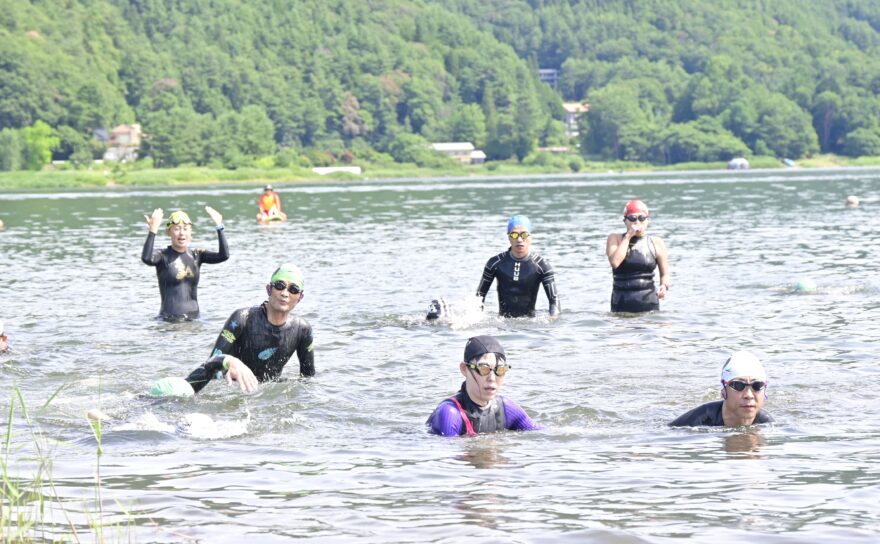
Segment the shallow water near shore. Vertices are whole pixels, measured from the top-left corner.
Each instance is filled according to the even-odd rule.
[[[70,534],[63,509],[80,532],[90,534],[86,512],[94,514],[96,443],[84,414],[92,408],[104,411],[101,495],[104,519],[133,541],[280,542],[303,537],[325,542],[453,542],[463,538],[509,542],[667,542],[687,537],[700,542],[873,542],[880,529],[880,434],[877,413],[878,267],[875,221],[879,169],[725,172],[485,180],[379,181],[277,186],[290,221],[261,227],[254,220],[259,189],[230,186],[44,194],[19,192],[0,194],[0,310],[13,350],[0,358],[4,407],[17,385],[49,445],[58,500],[50,500],[45,519],[49,534]],[[268,276],[283,261],[296,261],[306,273],[306,297],[296,309],[315,328],[317,376],[295,378],[296,360],[289,364],[283,381],[264,385],[250,396],[215,381],[193,399],[146,399],[142,393],[161,376],[184,376],[207,357],[224,321],[234,309],[261,303]],[[439,401],[457,391],[462,379],[456,366],[468,336],[494,334],[505,344],[512,368],[502,389],[546,429],[448,440],[425,433],[424,421]],[[485,260],[506,248],[506,217],[526,213],[534,225],[533,248],[553,263],[563,307],[562,319],[550,322],[542,292],[536,319],[499,319],[494,285],[483,314],[462,310],[440,324],[423,321],[430,300],[439,296],[464,309],[477,286]],[[217,248],[206,204],[223,213],[232,258],[224,264],[202,266],[198,321],[172,324],[154,320],[160,304],[155,271],[139,262],[146,231],[143,215],[155,208],[185,209],[195,222],[193,247]],[[603,251],[608,232],[624,230],[619,211],[634,196],[651,206],[651,231],[670,247],[673,285],[659,312],[633,317],[608,312],[612,275]],[[765,408],[777,422],[762,429],[669,429],[665,423],[698,404],[717,399],[720,365],[736,349],[752,349],[763,359],[771,383]],[[28,477],[32,439],[18,416],[13,427],[12,472]],[[814,293],[795,290],[800,280],[816,282]],[[849,193],[862,198],[859,209],[843,206]]]

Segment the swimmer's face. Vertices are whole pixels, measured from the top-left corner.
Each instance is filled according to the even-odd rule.
[[[285,289],[276,289],[271,283],[266,286],[268,297],[268,303],[270,308],[275,311],[282,312],[287,312],[292,311],[303,296],[302,292],[295,294],[291,293],[287,287],[288,283],[282,281],[285,285]]]
[[[481,406],[485,406],[496,397],[504,381],[504,376],[497,376],[494,372],[489,372],[487,376],[481,376],[479,372],[468,367],[463,361],[460,365],[460,370],[466,379],[466,389],[469,397],[477,404]],[[497,355],[493,353],[487,353],[477,360],[472,362],[478,365],[487,365],[493,369],[497,366]]]
[[[173,248],[178,251],[185,251],[190,243],[192,238],[192,225],[187,223],[179,223],[173,225],[166,230],[167,233],[171,239],[171,243]]]
[[[508,235],[508,240],[510,244],[511,250],[514,256],[520,258],[528,255],[532,238],[530,234],[524,237],[518,235],[521,233],[528,233],[527,227],[520,225],[512,228]],[[510,233],[517,233],[517,238],[512,238]]]
[[[753,421],[764,404],[766,388],[757,392],[750,386],[745,387],[742,391],[737,391],[728,384],[722,391],[725,406],[728,412],[733,415],[735,419],[740,420]],[[730,382],[739,381],[749,384],[756,381],[764,381],[759,378],[751,376],[739,376],[730,380]]]

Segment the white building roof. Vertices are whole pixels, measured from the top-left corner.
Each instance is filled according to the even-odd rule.
[[[469,142],[441,142],[431,144],[432,149],[436,151],[447,152],[472,152],[475,148],[473,144]]]

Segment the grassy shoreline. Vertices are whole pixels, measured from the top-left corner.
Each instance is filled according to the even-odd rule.
[[[90,169],[46,169],[38,172],[28,171],[0,172],[0,190],[100,189],[158,187],[216,184],[311,183],[323,181],[356,180],[485,177],[513,177],[567,174],[572,175],[584,174],[688,171],[705,170],[726,170],[726,162],[694,163],[682,163],[664,166],[620,161],[612,162],[587,162],[577,171],[571,171],[564,157],[553,157],[547,161],[534,161],[531,165],[514,162],[492,162],[481,165],[452,165],[447,168],[421,168],[412,164],[361,164],[363,175],[340,173],[321,176],[306,168],[244,168],[233,170],[198,167],[180,167],[167,169],[141,168],[137,164],[97,167]],[[821,155],[796,162],[799,168],[823,168],[880,166],[880,157],[849,158],[832,155]],[[754,157],[750,159],[752,169],[788,168],[777,159],[772,157]]]

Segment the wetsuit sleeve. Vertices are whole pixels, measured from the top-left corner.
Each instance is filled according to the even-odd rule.
[[[156,234],[150,231],[146,239],[142,252],[142,262],[150,266],[155,266],[161,261],[161,252],[154,252],[154,245]]]
[[[207,362],[190,373],[185,379],[193,388],[197,394],[210,380],[214,378],[217,372],[224,370],[223,366],[224,356],[221,355],[210,358]]]
[[[481,280],[477,290],[477,296],[484,300],[495,278],[497,269],[495,265],[497,262],[497,258],[492,258],[485,265]]]
[[[227,320],[218,336],[216,340],[209,359],[217,356],[221,356],[227,354],[240,358],[240,354],[236,342],[241,337],[244,335],[248,316],[243,310],[236,310]]]
[[[505,425],[507,430],[538,430],[544,428],[532,420],[519,405],[512,401],[507,399],[503,399],[505,414]]]
[[[549,302],[549,315],[554,316],[561,314],[561,305],[555,282],[555,273],[548,260],[544,259],[543,264],[542,284],[547,298]]]
[[[224,229],[217,230],[218,236],[219,249],[218,252],[213,252],[206,250],[201,251],[200,258],[200,263],[215,264],[225,262],[229,257],[229,252],[228,243],[225,236]]]
[[[313,337],[311,328],[309,325],[304,337],[297,347],[297,355],[300,366],[300,374],[304,376],[314,376],[315,372],[313,346]]]
[[[461,413],[453,403],[448,401],[442,401],[429,418],[428,422],[429,429],[432,433],[444,436],[457,436],[461,435],[463,422]]]

